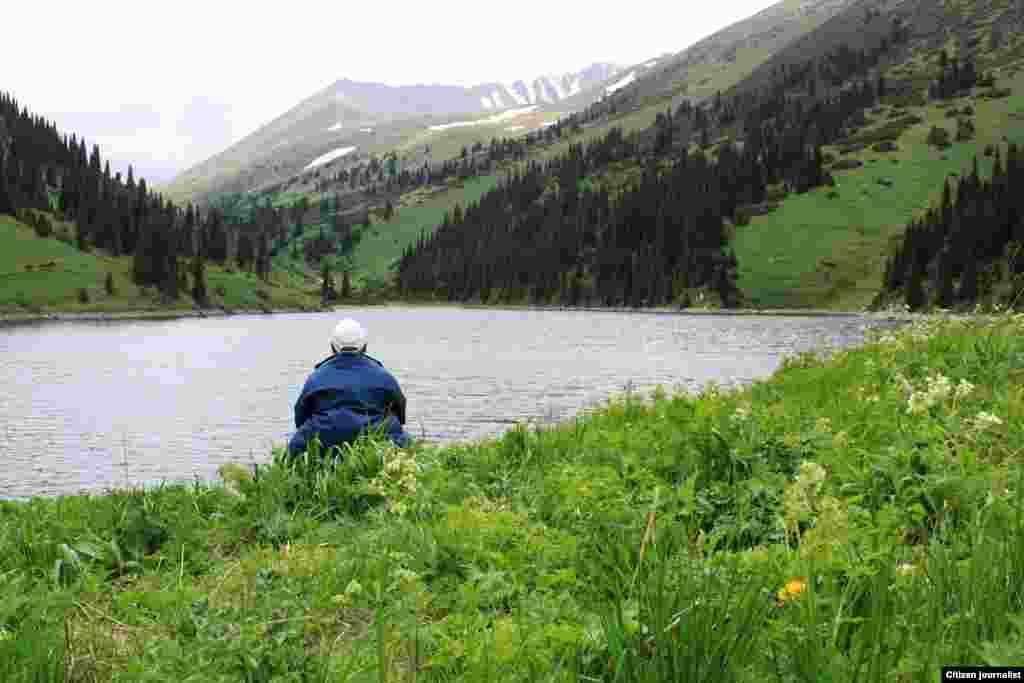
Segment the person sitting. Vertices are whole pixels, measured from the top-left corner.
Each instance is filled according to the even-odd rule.
[[[367,332],[357,321],[347,318],[337,324],[331,335],[332,355],[316,365],[314,371],[308,378],[294,407],[296,431],[288,445],[289,454],[296,455],[303,453],[316,434],[325,453],[333,447],[353,442],[362,434],[383,424],[384,431],[390,440],[402,448],[412,441],[403,428],[406,421],[406,400],[397,381],[383,366],[381,362],[367,355]]]

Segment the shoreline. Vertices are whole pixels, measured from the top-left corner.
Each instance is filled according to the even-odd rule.
[[[215,318],[248,315],[269,315],[293,313],[327,313],[331,309],[316,309],[312,310],[296,308],[270,309],[262,309],[258,309],[160,310],[111,311],[79,312],[7,313],[0,313],[0,328],[48,322],[104,322],[146,320],[164,320],[194,318]]]
[[[104,311],[83,312],[61,311],[22,313],[0,313],[0,328],[49,322],[102,322],[222,317],[246,315],[268,315],[298,313],[327,313],[338,310],[357,308],[456,308],[470,310],[498,310],[554,312],[623,313],[651,315],[703,316],[864,318],[891,321],[905,321],[919,318],[928,314],[891,311],[848,311],[825,309],[715,309],[659,307],[655,308],[546,306],[542,305],[493,305],[440,302],[412,302],[390,301],[386,302],[337,304],[327,308],[235,309],[191,309]],[[971,314],[950,314],[950,317],[977,317]]]

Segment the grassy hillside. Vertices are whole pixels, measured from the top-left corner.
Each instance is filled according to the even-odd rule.
[[[41,239],[33,229],[7,216],[0,216],[0,313],[44,312],[49,311],[102,312],[149,310],[191,310],[194,302],[186,293],[172,304],[162,304],[153,288],[140,288],[131,281],[132,257],[112,257],[98,252],[86,253],[53,237]],[[273,274],[269,286],[248,273],[228,272],[214,265],[207,265],[207,286],[213,306],[226,309],[313,308],[318,305],[318,292],[314,286],[304,292],[281,273]],[[113,276],[114,294],[108,294],[105,285],[108,272]],[[81,290],[87,292],[88,302],[80,301]],[[74,225],[62,224],[63,228],[73,230]]]
[[[740,286],[757,307],[801,307],[857,309],[869,303],[880,286],[888,243],[902,233],[910,218],[939,200],[944,179],[969,170],[976,155],[983,175],[990,172],[992,159],[984,156],[985,146],[1000,144],[1005,159],[1005,140],[1024,144],[1024,73],[1001,81],[998,86],[1013,89],[1013,96],[993,101],[974,96],[951,101],[948,106],[911,107],[907,113],[919,115],[924,121],[909,128],[896,141],[899,151],[884,154],[870,149],[840,157],[837,148],[830,149],[842,159],[854,158],[865,162],[862,168],[835,172],[836,188],[822,187],[806,194],[788,197],[774,213],[754,218],[749,226],[738,227],[734,245],[740,265]],[[925,143],[932,125],[944,126],[953,134],[956,128],[955,119],[945,117],[946,109],[968,105],[975,109],[976,139],[957,143],[941,151]],[[881,114],[865,134],[884,126],[888,120]]]

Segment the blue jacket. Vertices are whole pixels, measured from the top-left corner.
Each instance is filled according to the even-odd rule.
[[[361,433],[386,421],[385,430],[390,439],[400,446],[407,446],[410,439],[403,429],[406,419],[406,400],[395,378],[375,359],[362,353],[344,352],[333,355],[319,363],[305,384],[295,406],[295,424],[297,430],[289,442],[288,449],[292,456],[304,452],[309,441],[317,433],[325,453],[331,446],[353,442]]]

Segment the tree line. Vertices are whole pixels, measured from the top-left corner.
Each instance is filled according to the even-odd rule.
[[[991,178],[980,178],[977,157],[971,172],[961,176],[954,189],[947,178],[944,184],[941,200],[922,217],[909,223],[900,245],[887,260],[883,280],[882,299],[901,295],[909,309],[918,310],[931,306],[948,309],[961,305],[971,305],[983,298],[1000,294],[1000,283],[1009,283],[1001,292],[1009,303],[1019,306],[1024,289],[1024,162],[1018,146],[1010,144],[1005,163],[998,148],[992,150],[994,159]]]
[[[743,222],[746,208],[764,203],[770,186],[800,193],[834,181],[825,168],[821,147],[847,135],[853,116],[876,103],[887,87],[883,78],[871,74],[893,42],[886,40],[884,48],[857,52],[842,47],[821,59],[779,70],[769,85],[756,92],[696,105],[684,100],[675,111],[660,112],[649,129],[625,138],[618,127],[588,146],[577,145],[545,165],[533,162],[463,211],[460,207],[445,217],[435,232],[407,248],[397,263],[397,285],[401,294],[459,300],[556,302],[564,304],[643,305],[685,304],[690,289],[707,287],[717,292],[724,307],[740,304],[736,256],[729,248],[725,218]],[[641,167],[640,179],[614,198],[606,189],[594,189],[591,178],[621,160]],[[712,146],[712,141],[740,125],[741,142],[728,138]],[[588,113],[560,123],[575,130]],[[557,130],[533,133],[526,141],[559,134]],[[494,140],[490,154],[499,156],[503,148]]]
[[[130,165],[126,177],[111,173],[109,161],[103,161],[97,144],[90,149],[82,137],[62,135],[53,123],[31,113],[8,93],[0,93],[0,214],[24,215],[24,209],[52,212],[76,225],[74,241],[80,250],[102,249],[115,256],[130,255],[133,259],[132,277],[139,286],[154,286],[166,298],[175,299],[188,291],[200,304],[206,304],[205,261],[248,270],[268,281],[273,245],[283,243],[283,213],[266,204],[243,215],[216,206],[202,213],[196,206],[179,207],[148,188],[144,178],[136,179]]]

